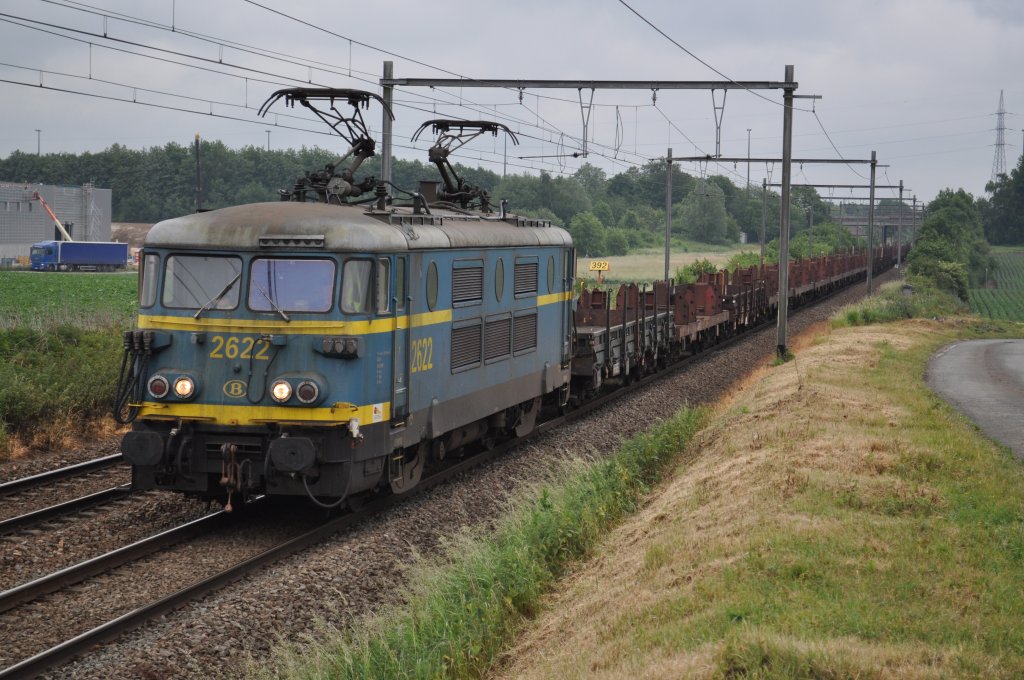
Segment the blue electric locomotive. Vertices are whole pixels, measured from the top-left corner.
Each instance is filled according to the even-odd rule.
[[[136,485],[173,489],[206,497],[222,497],[235,492],[303,495],[325,504],[385,484],[400,493],[416,484],[428,459],[438,460],[467,442],[531,430],[543,397],[566,400],[570,377],[571,297],[574,259],[568,233],[545,222],[517,217],[328,205],[323,203],[283,202],[240,206],[163,221],[150,230],[141,259],[139,329],[125,335],[135,389],[133,430],[124,437],[122,451],[133,467]]]
[[[544,398],[564,405],[569,395],[574,259],[569,233],[548,223],[492,211],[486,192],[462,180],[447,160],[449,152],[484,132],[512,131],[492,122],[435,120],[425,123],[441,135],[429,152],[445,182],[426,182],[404,207],[388,196],[388,186],[369,177],[357,182],[354,173],[375,149],[359,109],[380,98],[371,93],[341,89],[296,88],[273,93],[260,112],[279,100],[308,107],[351,145],[339,161],[300,178],[291,190],[281,190],[282,202],[239,206],[163,221],[149,231],[141,257],[139,329],[127,333],[115,417],[134,426],[121,443],[136,486],[164,488],[231,502],[232,494],[306,495],[320,505],[333,505],[383,485],[400,494],[416,486],[426,466],[469,442],[531,431]],[[335,107],[336,101],[348,101],[354,112],[346,117]]]

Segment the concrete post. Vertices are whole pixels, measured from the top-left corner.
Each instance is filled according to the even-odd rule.
[[[381,180],[389,187],[392,180],[392,136],[393,122],[388,112],[393,108],[393,85],[384,85],[382,97],[385,105],[382,114],[382,140],[381,153],[382,157],[381,170]],[[393,78],[393,61],[384,61],[383,68],[383,78],[388,79]]]
[[[872,295],[873,289],[873,251],[874,217],[875,189],[876,179],[876,152],[872,150],[871,158],[870,183],[867,240],[867,296]]]
[[[672,218],[672,177],[673,173],[672,158],[672,149],[668,147],[666,159],[666,213],[665,239],[664,252],[664,280],[668,282],[670,273],[670,245]]]
[[[782,171],[779,264],[778,314],[777,325],[777,352],[779,357],[785,357],[787,350],[788,284],[791,178],[792,138],[793,89],[788,87],[784,89],[783,114],[783,154]],[[794,66],[785,65],[785,82],[790,83],[794,81]]]
[[[902,241],[903,213],[903,196],[904,188],[903,181],[901,178],[899,189],[899,216],[897,230],[897,271],[902,275],[901,265],[902,265],[901,251]]]
[[[765,178],[762,182],[762,219],[760,245],[760,261],[762,269],[763,269],[765,261],[766,245],[766,201],[767,179]]]

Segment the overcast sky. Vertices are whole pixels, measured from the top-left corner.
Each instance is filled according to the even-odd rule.
[[[396,77],[448,77],[538,79],[722,80],[717,74],[658,33],[617,0],[448,0],[444,3],[259,0],[260,4],[332,32],[335,36],[242,0],[0,0],[1,157],[17,150],[36,152],[38,136],[42,153],[99,151],[117,142],[135,148],[190,142],[196,132],[234,147],[267,145],[276,148],[317,145],[340,149],[345,145],[304,112],[274,106],[270,119],[259,120],[255,110],[273,90],[305,83],[378,91],[384,59],[394,60]],[[1006,94],[1006,168],[1015,167],[1021,153],[1024,103],[1024,3],[1017,0],[944,0],[724,2],[628,0],[630,6],[685,48],[731,80],[782,81],[786,64],[794,65],[799,95],[821,95],[822,100],[798,100],[794,120],[794,158],[866,158],[878,151],[878,184],[905,184],[919,199],[930,200],[941,187],[962,187],[980,196],[992,173],[1000,89]],[[517,92],[497,89],[432,90],[407,88],[396,91],[395,155],[425,160],[429,134],[413,145],[409,140],[420,122],[435,117],[499,119],[521,135],[518,148],[489,136],[464,147],[458,160],[497,171],[570,173],[587,161],[612,174],[674,150],[675,155],[715,153],[715,109],[708,91],[659,91],[655,107],[651,91],[597,90],[592,97],[587,160],[564,155],[580,151],[583,123],[577,90],[526,90],[520,103]],[[721,153],[746,157],[748,133],[753,157],[781,157],[782,121],[781,92],[729,92],[722,110]],[[807,165],[793,168],[793,182],[866,184],[867,166]],[[747,182],[745,165],[683,165],[686,172],[726,174],[739,184]],[[216,45],[217,41],[275,51],[278,60]],[[365,115],[378,140],[382,113],[376,104]],[[867,196],[867,190],[819,190],[824,196]],[[750,180],[758,185],[769,170],[763,164],[750,167]],[[40,88],[44,86],[126,100],[116,101]],[[172,111],[130,103],[134,100],[198,112]],[[128,15],[150,26],[100,15]],[[778,182],[781,171],[776,164],[770,180]]]

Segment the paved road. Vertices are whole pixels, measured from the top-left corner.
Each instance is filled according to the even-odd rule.
[[[939,351],[930,361],[926,375],[927,382],[933,390],[969,417],[991,438],[1009,447],[1018,458],[1024,459],[1024,340],[980,340],[955,343]]]

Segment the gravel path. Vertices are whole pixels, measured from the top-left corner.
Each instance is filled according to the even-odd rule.
[[[776,341],[774,327],[751,335],[700,363],[621,400],[465,476],[435,488],[300,555],[295,556],[216,593],[46,676],[65,678],[231,678],[244,676],[247,658],[266,661],[275,642],[299,641],[320,631],[323,625],[342,627],[386,604],[400,601],[403,593],[402,571],[418,555],[435,554],[444,541],[469,528],[489,527],[506,509],[509,494],[545,477],[553,459],[614,451],[621,441],[674,413],[685,404],[709,403],[724,395],[733,383],[773,356]],[[838,307],[862,298],[866,287],[860,284],[813,308],[799,310],[790,320],[791,337],[816,322],[826,320]],[[199,559],[204,548],[198,545],[193,557]],[[878,277],[879,284],[893,274]]]

